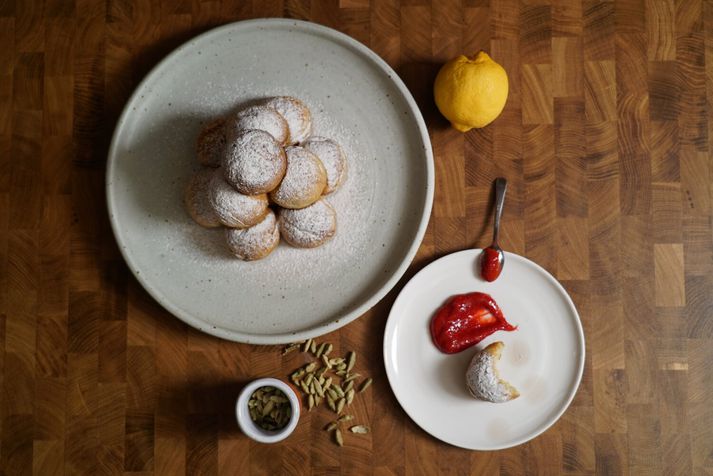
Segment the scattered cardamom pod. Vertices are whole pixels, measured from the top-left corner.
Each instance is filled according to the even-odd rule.
[[[371,378],[367,378],[357,385],[356,380],[362,375],[353,371],[356,365],[357,357],[356,351],[349,351],[345,357],[328,357],[334,348],[332,344],[326,342],[318,343],[311,338],[301,342],[290,344],[282,350],[283,355],[301,348],[302,352],[311,354],[317,359],[307,363],[301,368],[290,374],[290,379],[306,396],[308,412],[318,406],[325,400],[328,407],[337,414],[338,418],[327,425],[324,430],[335,432],[335,440],[339,446],[344,446],[343,434],[339,427],[341,423],[354,420],[354,416],[350,414],[342,414],[345,408],[353,403],[358,387],[358,393],[364,392],[373,382]],[[291,413],[289,401],[283,394],[277,395],[269,387],[265,387],[249,401],[248,405],[251,416],[256,422],[263,416],[271,420],[261,427],[268,429],[282,428],[289,420]],[[348,429],[353,433],[366,434],[370,431],[367,425],[354,425]]]
[[[321,382],[320,384],[320,380],[315,380],[313,383],[316,393],[321,397],[325,396],[324,395],[324,391]]]
[[[353,368],[356,362],[356,353],[353,351],[351,351],[348,356],[347,364],[346,369],[347,371],[351,371]]]
[[[311,338],[305,341],[303,346],[302,348],[302,352],[307,352],[311,349],[311,345],[313,341]]]
[[[299,349],[300,345],[296,343],[295,344],[291,344],[284,348],[282,352],[282,355],[285,355],[298,349]]]
[[[367,378],[361,385],[359,391],[359,393],[363,393],[365,390],[369,388],[373,381],[372,378]]]
[[[347,373],[345,377],[344,382],[349,382],[361,376],[361,374],[357,373]]]
[[[335,391],[331,388],[326,389],[326,391],[328,397],[335,401],[339,398],[340,398],[336,391]]]
[[[332,383],[330,388],[334,390],[338,396],[338,397],[343,398],[345,395],[344,391],[338,385],[334,383]]]

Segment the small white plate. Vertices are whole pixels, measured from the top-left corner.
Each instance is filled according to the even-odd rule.
[[[412,260],[425,232],[433,201],[434,169],[430,143],[425,123],[409,91],[390,67],[373,52],[347,35],[312,23],[282,19],[262,19],[231,24],[210,31],[179,47],[149,73],[127,104],[114,133],[107,166],[107,193],[111,225],[129,268],[146,290],[171,313],[198,329],[230,340],[261,344],[277,344],[313,337],[335,330],[362,315],[396,284]],[[282,243],[268,258],[253,262],[242,262],[229,255],[222,230],[201,228],[190,220],[182,204],[183,187],[196,167],[195,141],[203,123],[252,102],[278,94],[300,97],[313,110],[314,134],[336,139],[346,151],[348,164],[347,179],[340,189],[326,198],[337,211],[337,233],[331,241],[317,249],[296,249]]]
[[[582,376],[585,353],[584,335],[578,314],[572,301],[559,282],[540,266],[519,255],[507,253],[502,275],[491,284],[478,277],[477,266],[481,250],[475,249],[450,254],[432,263],[419,272],[403,289],[392,307],[386,328],[384,342],[384,358],[388,379],[401,406],[416,423],[433,436],[452,445],[475,450],[497,450],[519,445],[539,435],[557,421],[573,399]],[[441,353],[432,342],[429,327],[432,316],[450,296],[475,291],[489,293],[500,306],[507,320],[519,328],[512,332],[496,332],[476,346],[452,355]],[[468,393],[465,383],[465,371],[476,349],[480,349],[497,340],[505,342],[503,355],[498,365],[501,375],[520,391],[521,396],[509,402],[498,404],[476,400]]]

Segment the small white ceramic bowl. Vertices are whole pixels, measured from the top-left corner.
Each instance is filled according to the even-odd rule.
[[[273,378],[261,378],[251,382],[243,388],[236,402],[236,416],[239,427],[245,435],[256,441],[263,443],[275,443],[283,440],[289,436],[295,429],[299,420],[300,414],[300,402],[296,393],[288,384],[281,380]],[[272,386],[282,391],[289,400],[291,407],[291,417],[286,426],[281,429],[272,431],[264,430],[254,423],[250,416],[248,405],[251,396],[259,387]]]

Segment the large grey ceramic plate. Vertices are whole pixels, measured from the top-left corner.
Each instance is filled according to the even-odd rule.
[[[113,229],[128,266],[148,292],[174,315],[198,329],[230,340],[271,345],[316,336],[337,329],[362,315],[393,287],[414,257],[425,231],[432,205],[434,174],[431,148],[424,121],[410,93],[389,66],[364,45],[336,31],[310,23],[279,19],[264,19],[231,24],[210,31],[181,46],[160,63],[137,88],[118,122],[110,149],[107,174],[108,208]],[[349,176],[343,187],[328,198],[338,212],[338,234],[325,246],[312,250],[295,249],[283,244],[265,260],[246,263],[232,258],[225,249],[221,231],[198,228],[184,212],[181,199],[183,188],[195,165],[194,142],[202,123],[248,102],[282,93],[303,99],[313,109],[315,135],[331,136],[343,144],[349,159]]]

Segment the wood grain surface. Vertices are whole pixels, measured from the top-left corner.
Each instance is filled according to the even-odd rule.
[[[225,474],[479,475],[484,474],[713,474],[713,252],[711,158],[713,143],[713,0],[278,0],[245,2],[185,0],[0,0],[0,423],[0,466],[3,474],[130,474],[134,475]],[[489,242],[493,178],[505,175],[510,184],[501,245],[543,265],[566,286],[582,315],[588,350],[583,381],[573,404],[555,426],[531,443],[496,453],[471,452],[444,445],[418,428],[401,410],[388,386],[380,352],[387,311],[404,281],[376,307],[350,326],[326,337],[340,351],[359,350],[361,367],[376,380],[355,406],[358,418],[371,424],[372,434],[350,438],[343,449],[335,446],[321,429],[330,416],[327,411],[311,412],[288,441],[272,446],[253,444],[238,431],[232,413],[233,400],[246,380],[262,375],[285,375],[303,361],[297,354],[282,358],[278,348],[247,346],[211,338],[188,328],[156,304],[128,273],[109,229],[104,196],[104,172],[108,141],[124,102],[151,66],[186,39],[226,22],[269,15],[305,19],[337,28],[370,46],[397,70],[415,96],[429,125],[436,159],[437,190],[428,233],[405,280],[430,261],[449,252]],[[463,134],[450,129],[433,104],[431,86],[440,64],[456,55],[486,49],[510,74],[510,96],[503,114],[491,126]]]

